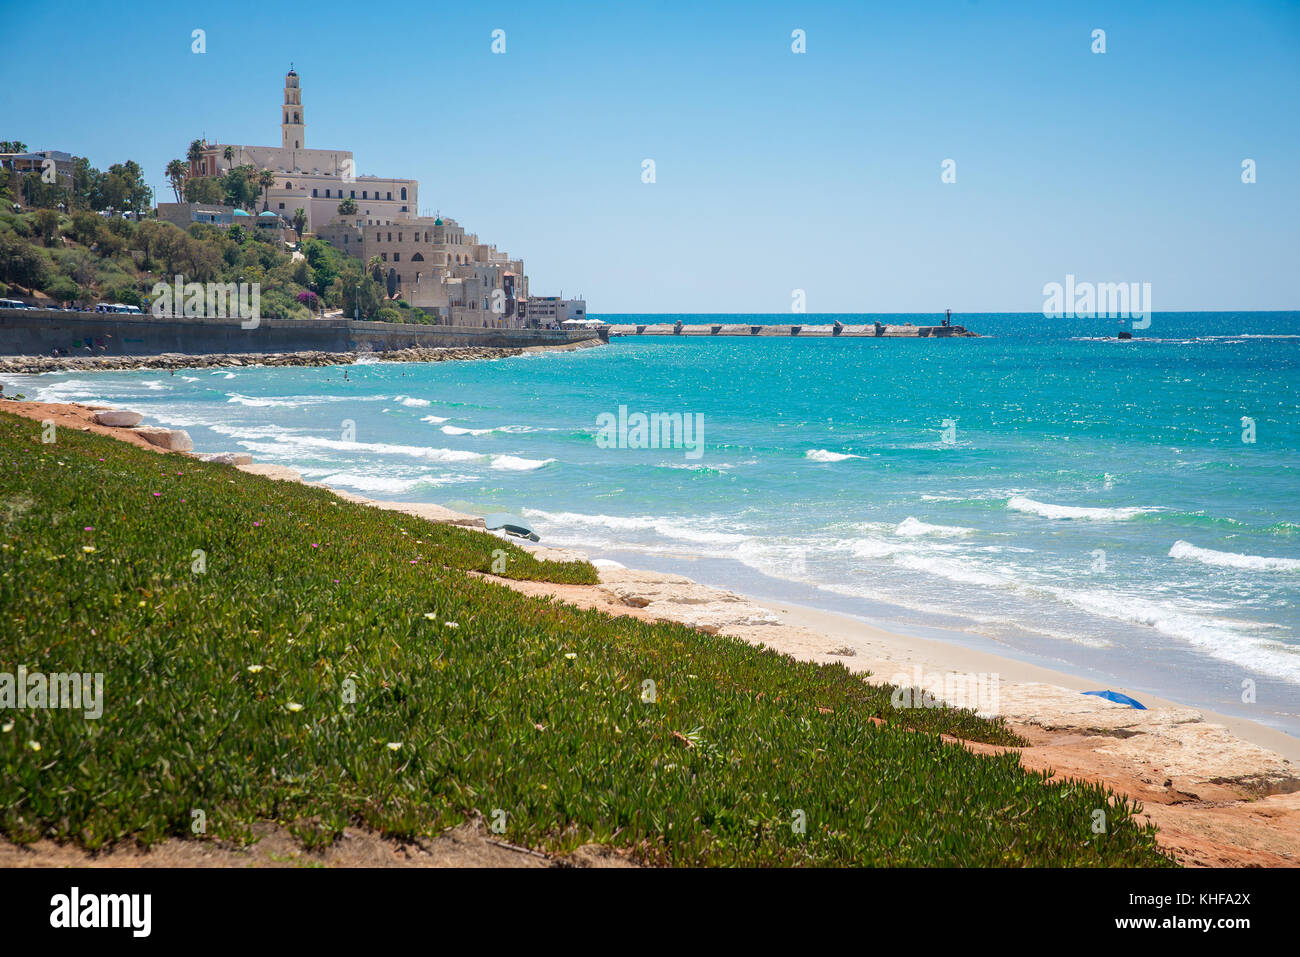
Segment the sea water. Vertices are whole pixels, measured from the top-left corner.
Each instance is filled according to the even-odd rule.
[[[519,512],[548,544],[574,546],[639,567],[676,570],[710,584],[854,615],[896,630],[936,636],[1093,677],[1100,687],[1121,686],[1252,718],[1300,735],[1300,312],[1279,313],[1159,313],[1131,340],[1117,340],[1117,321],[1044,319],[1041,315],[965,315],[955,318],[982,337],[949,339],[615,338],[608,347],[482,361],[405,364],[368,361],[349,367],[207,369],[8,377],[6,390],[49,401],[98,402],[145,412],[146,422],[188,429],[199,451],[249,451],[257,461],[292,465],[308,478],[376,498],[433,502],[473,512]],[[696,421],[700,449],[601,439],[601,427],[621,411]],[[682,316],[604,316],[610,322],[791,323],[790,315]],[[926,316],[803,316],[802,323],[935,322]]]

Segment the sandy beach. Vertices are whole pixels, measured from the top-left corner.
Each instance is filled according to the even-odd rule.
[[[617,563],[598,560],[599,585],[563,585],[485,577],[520,592],[650,621],[671,621],[765,646],[795,657],[869,673],[869,682],[910,685],[952,690],[954,678],[980,677],[994,693],[979,700],[977,711],[999,715],[1031,744],[1019,750],[1024,767],[1066,777],[1097,781],[1143,803],[1146,816],[1160,827],[1160,841],[1184,864],[1206,866],[1300,866],[1300,740],[1252,721],[1228,717],[1143,694],[1146,711],[1080,693],[1098,688],[1096,681],[945,642],[887,631],[855,618],[791,604],[759,602],[673,574],[625,568]],[[60,427],[100,433],[168,455],[163,448],[132,430],[95,424],[93,407],[7,401],[0,408],[38,420],[52,420]],[[485,531],[482,519],[429,504],[379,501],[332,489],[349,501]],[[245,462],[234,467],[275,480],[304,481],[296,471],[280,466]],[[586,555],[524,543],[541,558],[565,561]],[[989,745],[967,743],[975,751],[998,750]]]

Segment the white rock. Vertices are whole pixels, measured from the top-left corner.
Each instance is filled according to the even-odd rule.
[[[169,451],[177,451],[186,452],[193,450],[193,443],[188,433],[183,430],[177,430],[148,426],[134,428],[133,431],[151,443]]]
[[[204,454],[200,456],[203,461],[231,465],[249,465],[253,463],[253,459],[252,455],[247,453],[227,452],[215,453]]]
[[[114,427],[132,427],[138,425],[144,416],[139,413],[123,410],[113,410],[97,411],[93,417],[96,424]]]

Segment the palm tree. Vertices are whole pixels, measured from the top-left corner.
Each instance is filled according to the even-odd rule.
[[[233,167],[234,152],[233,147],[228,145],[224,148],[223,155],[228,164],[228,173]]]
[[[377,255],[370,257],[367,263],[367,273],[371,275],[378,282],[382,274],[382,259]]]
[[[274,185],[275,179],[275,174],[268,169],[263,169],[258,173],[257,178],[258,185],[262,187],[264,194],[264,204],[263,211],[269,210],[269,188]]]
[[[358,207],[356,201],[351,198],[345,198],[338,206],[338,213],[343,216],[351,216],[356,214]]]
[[[187,153],[187,157],[191,165],[197,165],[203,157],[205,146],[203,139],[196,139],[190,143]]]
[[[181,203],[181,191],[189,171],[189,167],[186,162],[180,159],[174,159],[166,165],[166,174],[175,194],[177,203]]]
[[[307,217],[304,209],[300,207],[295,209],[292,220],[292,224],[294,229],[297,234],[299,242],[301,242],[303,233],[307,223]]]

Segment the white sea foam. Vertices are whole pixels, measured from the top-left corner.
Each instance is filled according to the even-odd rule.
[[[265,407],[284,407],[293,408],[304,403],[296,400],[258,397],[251,397],[232,392],[226,394],[228,404],[236,404],[248,407],[260,408]]]
[[[505,455],[496,455],[491,458],[491,468],[496,470],[515,471],[530,471],[542,468],[556,460],[552,458],[537,460]]]
[[[445,434],[456,436],[461,435],[478,435],[489,434],[498,430],[492,428],[478,429],[470,429],[456,426],[444,425],[441,430]]]
[[[860,459],[864,456],[846,453],[837,453],[822,449],[806,450],[805,457],[812,461],[822,463],[833,463],[851,459]]]
[[[419,421],[435,424],[442,423],[448,421],[447,417],[442,417],[430,414],[422,417]]]
[[[1007,502],[1008,509],[1052,519],[1074,519],[1092,521],[1121,521],[1130,519],[1139,515],[1159,511],[1160,507],[1087,507],[1058,505],[1040,502],[1018,495],[1010,498]]]
[[[338,472],[323,477],[319,480],[330,486],[343,486],[363,491],[400,493],[409,491],[423,483],[423,479],[406,479],[373,475],[368,475],[345,472]]]
[[[1168,553],[1169,558],[1195,561],[1209,565],[1259,571],[1300,571],[1300,559],[1281,558],[1219,551],[1198,547],[1182,540],[1177,540]]]
[[[553,513],[527,508],[522,512],[525,517],[536,518],[571,530],[588,529],[623,533],[652,532],[665,539],[704,545],[733,546],[746,541],[749,536],[734,533],[709,530],[709,520],[698,517],[616,516],[567,512]],[[613,545],[622,543],[616,539],[606,543]]]
[[[431,404],[430,400],[405,396],[395,396],[394,400],[408,407],[426,407]]]
[[[894,534],[905,537],[936,536],[963,536],[973,534],[975,529],[964,527],[928,524],[909,516],[900,523],[894,530]]]

